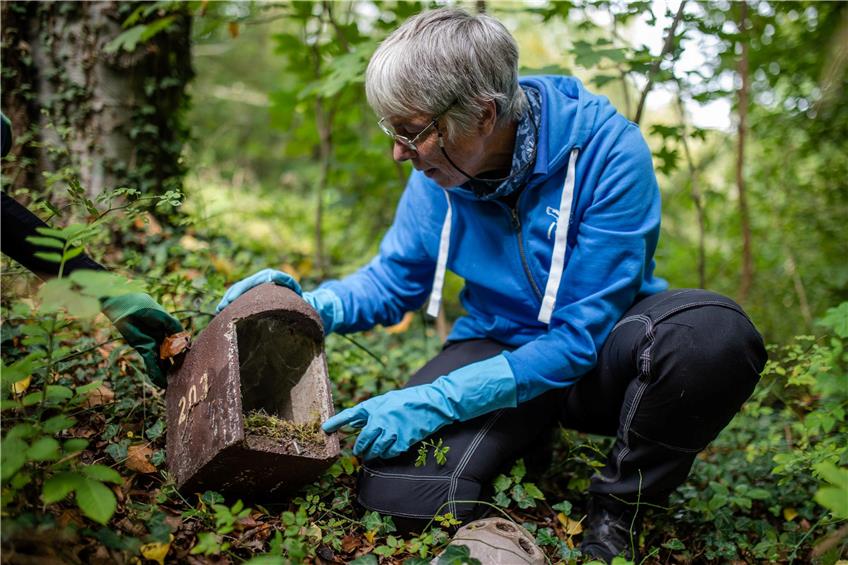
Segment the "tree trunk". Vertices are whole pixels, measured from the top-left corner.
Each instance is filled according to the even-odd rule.
[[[744,175],[744,162],[747,120],[748,95],[749,89],[748,42],[745,33],[748,27],[747,18],[748,4],[744,1],[739,4],[740,14],[738,25],[741,37],[740,43],[741,51],[738,69],[740,80],[740,85],[738,93],[738,116],[736,178],[743,246],[742,253],[742,264],[740,284],[738,295],[739,301],[744,303],[748,299],[753,279],[752,238]]]
[[[2,2],[3,36],[2,108],[13,122],[16,158],[7,179],[13,188],[27,187],[39,191],[51,188],[50,174],[46,178],[41,172],[75,175],[91,198],[117,187],[138,188],[142,193],[155,194],[180,187],[184,170],[179,160],[182,144],[187,135],[181,112],[187,106],[186,84],[192,76],[190,56],[190,15],[180,12],[170,26],[130,52],[105,53],[105,46],[123,31],[122,22],[141,4],[104,1],[100,2]],[[165,14],[154,13],[153,20]]]

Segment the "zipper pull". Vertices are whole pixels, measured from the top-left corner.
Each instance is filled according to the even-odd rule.
[[[514,208],[510,208],[511,214],[511,222],[513,227],[516,232],[520,232],[521,228],[521,224],[517,209],[513,207]]]

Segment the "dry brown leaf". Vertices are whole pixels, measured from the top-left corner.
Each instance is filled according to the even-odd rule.
[[[156,472],[156,467],[150,463],[149,459],[153,454],[153,450],[147,446],[142,444],[140,445],[129,446],[128,451],[128,455],[125,463],[128,468],[134,471],[147,474]]]
[[[229,33],[232,38],[237,38],[239,35],[239,24],[236,22],[229,22],[228,25],[228,29]]]
[[[90,408],[101,405],[110,403],[114,401],[115,395],[114,391],[105,383],[101,383],[99,386],[91,391],[86,398],[84,405],[86,408]]]
[[[188,331],[183,331],[166,337],[160,347],[160,359],[164,360],[173,358],[189,348],[191,340],[191,333]]]
[[[341,546],[341,550],[345,553],[351,553],[355,551],[361,544],[361,539],[357,536],[349,535],[345,535],[342,539]]]

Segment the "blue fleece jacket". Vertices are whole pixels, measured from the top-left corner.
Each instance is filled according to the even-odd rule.
[[[468,314],[457,320],[448,339],[490,338],[518,348],[505,354],[516,380],[519,403],[547,391],[572,384],[595,365],[599,350],[615,324],[638,296],[664,291],[667,282],[654,276],[654,255],[660,228],[660,197],[649,150],[637,126],[618,113],[605,97],[591,94],[573,77],[544,76],[521,79],[522,85],[537,88],[542,97],[538,150],[534,169],[513,210],[500,201],[483,201],[461,186],[447,190],[451,206],[447,268],[466,280],[460,299]],[[349,277],[321,285],[338,296],[343,307],[342,321],[334,330],[345,333],[399,322],[405,312],[421,308],[432,289],[443,226],[449,206],[445,191],[417,170],[411,176],[397,208],[395,220],[382,241],[378,254],[370,263]],[[562,198],[570,159],[574,157],[569,222],[562,229],[563,265],[558,287],[551,290],[556,301],[547,323],[541,322],[540,310],[551,270],[561,206],[568,207],[569,200]]]

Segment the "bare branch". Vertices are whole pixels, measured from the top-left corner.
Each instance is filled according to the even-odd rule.
[[[682,19],[685,5],[687,0],[682,0],[677,12],[667,34],[662,51],[653,64],[648,74],[648,81],[643,90],[640,97],[634,122],[638,125],[641,120],[647,96],[652,89],[654,84],[654,79],[665,56],[672,51],[674,44],[674,40],[677,27]]]

